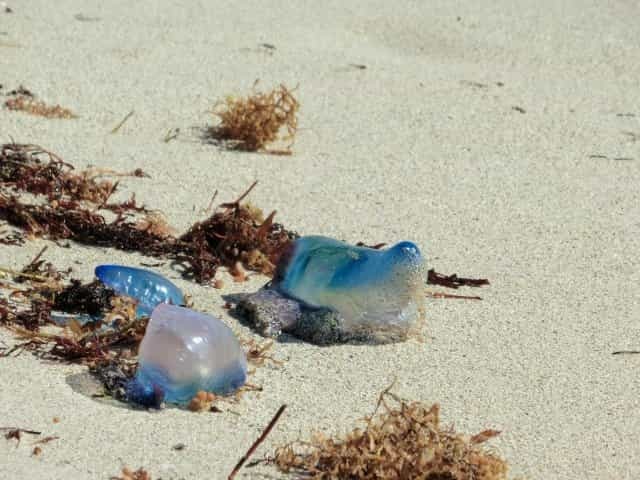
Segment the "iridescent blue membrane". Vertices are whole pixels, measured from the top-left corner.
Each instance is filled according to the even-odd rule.
[[[148,406],[154,406],[163,401],[168,403],[183,404],[188,403],[200,390],[222,394],[232,393],[246,382],[247,365],[245,355],[234,333],[221,321],[209,315],[181,307],[161,303],[152,313],[145,335],[140,345],[138,371],[127,387],[127,395],[131,401]]]
[[[407,329],[421,319],[423,314],[424,282],[423,259],[417,246],[409,241],[401,242],[386,250],[354,246],[330,238],[319,236],[308,236],[297,239],[289,255],[285,256],[278,268],[273,287],[284,295],[297,300],[308,306],[328,308],[339,313],[343,320],[342,328],[346,331],[373,330],[385,327]]]
[[[111,288],[118,294],[134,298],[138,303],[136,312],[137,316],[149,316],[155,307],[162,303],[170,303],[176,305],[181,305],[185,303],[184,296],[180,289],[166,278],[154,272],[139,268],[116,265],[101,265],[95,268],[95,275],[102,283]]]

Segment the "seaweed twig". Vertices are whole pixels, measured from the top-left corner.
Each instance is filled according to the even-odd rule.
[[[110,131],[110,134],[114,134],[118,132],[120,129],[133,115],[135,113],[133,109]]]
[[[439,292],[427,292],[427,297],[434,298],[456,299],[477,300],[482,300],[482,298],[478,296],[474,296],[458,295],[450,294]]]
[[[0,431],[14,432],[17,431],[28,434],[36,435],[40,435],[42,433],[41,432],[29,429],[26,429],[14,427],[0,427]],[[5,437],[8,438],[12,435],[6,434]]]
[[[52,441],[57,440],[61,437],[52,435],[53,436],[48,436],[36,441],[31,444],[33,445],[37,445],[50,443]]]
[[[249,449],[238,462],[228,477],[228,480],[232,480],[248,459],[254,452],[260,444],[264,441],[279,419],[283,413],[286,408],[286,404],[283,404],[278,410],[272,419],[267,426],[263,431],[259,437],[254,442]]]
[[[0,431],[7,431],[4,435],[5,439],[9,440],[14,439],[17,441],[17,445],[21,444],[20,443],[22,434],[39,435],[41,434],[41,432],[33,430],[14,427],[0,427]]]
[[[477,279],[458,277],[457,274],[445,275],[438,273],[433,269],[428,270],[428,275],[427,284],[438,285],[450,288],[456,289],[462,286],[468,286],[475,287],[489,285],[489,281],[486,279]]]

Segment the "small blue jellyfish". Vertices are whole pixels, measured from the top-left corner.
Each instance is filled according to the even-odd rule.
[[[95,268],[95,276],[108,287],[112,288],[117,294],[131,297],[138,302],[136,313],[138,317],[143,316],[149,316],[155,307],[162,303],[169,303],[182,306],[185,302],[184,295],[178,287],[166,278],[154,272],[139,268],[116,265],[101,265]]]
[[[162,401],[177,404],[186,404],[201,390],[218,394],[230,394],[245,383],[247,372],[246,356],[232,330],[221,321],[209,315],[181,307],[161,303],[153,310],[146,332],[140,345],[138,370],[127,386],[127,396],[130,401],[146,406],[158,406]]]
[[[417,245],[406,241],[384,250],[354,246],[323,236],[308,236],[297,239],[278,264],[273,282],[269,287],[243,300],[239,305],[240,311],[246,313],[264,334],[279,333],[273,322],[295,335],[301,334],[317,343],[327,343],[321,336],[344,337],[385,337],[395,339],[405,338],[417,329],[424,318],[424,262]],[[299,303],[295,307],[291,307],[291,299]],[[334,312],[320,315],[319,311]],[[286,322],[278,319],[286,318]]]

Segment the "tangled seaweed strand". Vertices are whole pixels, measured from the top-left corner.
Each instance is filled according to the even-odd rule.
[[[297,129],[297,119],[296,115],[300,105],[289,89],[282,84],[268,93],[256,93],[245,98],[228,97],[225,102],[217,104],[213,112],[220,120],[220,124],[210,129],[209,133],[214,139],[226,141],[231,149],[247,151],[264,151],[268,153],[285,154],[290,154],[290,145],[284,150],[265,150],[266,145],[279,139],[279,133],[282,127],[286,128],[287,134],[279,140],[293,142]]]
[[[296,442],[277,448],[273,462],[282,472],[298,474],[306,478],[323,479],[379,479],[470,480],[506,480],[508,467],[506,462],[497,456],[482,449],[480,444],[500,433],[493,430],[487,430],[470,437],[440,427],[438,404],[427,406],[418,402],[407,403],[388,391],[391,386],[380,395],[376,411],[368,418],[364,429],[357,428],[342,438],[335,439],[317,435],[309,442]],[[383,411],[377,412],[382,405]]]

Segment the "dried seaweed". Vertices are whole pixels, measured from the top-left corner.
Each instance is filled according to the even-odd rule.
[[[17,196],[7,196],[0,194],[0,218],[21,229],[31,236],[47,238],[51,240],[68,239],[89,245],[112,247],[128,251],[138,251],[147,255],[157,256],[162,255],[171,250],[164,237],[159,236],[150,230],[142,230],[137,222],[121,216],[110,222],[102,215],[73,202],[61,201],[47,205],[34,205],[23,203]]]
[[[45,444],[58,439],[61,437],[55,436],[48,436],[32,443],[32,445]]]
[[[214,115],[220,119],[220,124],[210,128],[208,134],[214,139],[224,141],[229,148],[246,151],[263,151],[267,153],[282,154],[291,154],[290,148],[297,130],[297,112],[299,108],[299,103],[294,96],[292,91],[283,85],[267,93],[257,92],[244,98],[227,97],[224,102],[217,104],[214,108]],[[266,145],[278,140],[291,143],[283,150],[267,150]],[[278,137],[283,126],[287,131],[286,135]]]
[[[358,479],[488,480],[506,480],[508,464],[497,455],[482,448],[481,444],[500,433],[494,430],[486,430],[474,436],[460,435],[451,429],[441,428],[438,403],[430,406],[417,402],[406,402],[390,392],[390,387],[381,394],[374,414],[366,419],[364,428],[357,428],[342,438],[328,438],[318,433],[310,442],[295,442],[276,449],[274,458],[270,460],[283,472],[319,479],[339,478]]]
[[[19,325],[30,331],[36,331],[42,326],[50,322],[50,317],[51,307],[49,302],[44,301],[37,299],[33,299],[28,309],[17,311],[11,307],[7,299],[0,299],[0,324],[9,325]],[[12,352],[7,352],[6,355]]]
[[[152,480],[151,475],[147,471],[142,468],[134,471],[127,467],[123,467],[121,471],[121,476],[112,476],[110,480]]]
[[[46,195],[48,200],[87,201],[103,206],[116,189],[118,184],[107,180],[99,180],[100,176],[106,175],[119,176],[145,176],[144,172],[138,169],[129,173],[121,173],[97,169],[91,169],[76,173],[73,166],[65,162],[55,154],[36,145],[11,143],[2,145],[0,149],[0,184],[5,192],[9,190],[24,191],[34,194]]]
[[[21,283],[27,280],[38,283],[42,289],[45,285],[54,290],[58,287],[61,280],[66,277],[69,272],[62,272],[56,269],[52,264],[41,258],[48,248],[46,245],[39,252],[29,263],[22,268],[15,278],[16,282]]]
[[[13,143],[0,147],[0,219],[23,230],[29,237],[44,237],[52,240],[69,239],[85,244],[116,248],[127,251],[136,251],[149,256],[172,260],[184,267],[184,275],[202,283],[212,281],[218,267],[225,266],[235,270],[239,261],[248,269],[270,275],[283,251],[297,235],[273,221],[275,212],[263,219],[261,210],[241,202],[257,182],[235,201],[223,204],[207,219],[195,224],[179,237],[173,235],[173,230],[159,213],[137,205],[134,197],[123,203],[106,203],[119,185],[106,180],[98,181],[97,175],[145,175],[140,169],[128,174],[99,170],[72,173],[73,167],[55,155],[37,146]],[[38,195],[46,195],[50,202],[42,204],[28,202],[19,194],[23,191]],[[25,239],[10,232],[0,239],[2,243],[17,244]],[[38,155],[48,155],[49,163],[43,163]],[[114,220],[107,220],[106,214],[115,215]]]
[[[66,287],[56,295],[53,304],[53,308],[64,312],[75,313],[85,313],[91,315],[97,315],[110,309],[112,301],[115,296],[115,292],[111,289],[107,287],[101,282],[97,280],[84,286],[79,280],[71,279],[71,285]]]
[[[143,336],[146,328],[146,322],[142,319],[127,322],[117,328],[101,331],[96,328],[100,325],[91,324],[79,328],[77,323],[70,322],[69,328],[59,334],[52,334],[26,328],[13,323],[7,327],[18,337],[26,341],[19,345],[26,350],[31,351],[39,357],[51,360],[57,360],[82,363],[94,367],[110,362],[122,363],[119,352],[127,348],[136,348]]]
[[[245,350],[248,362],[253,365],[259,367],[263,366],[267,361],[277,366],[283,365],[283,362],[273,357],[269,352],[273,346],[273,341],[270,340],[260,343],[252,339],[242,339],[240,343]]]
[[[22,434],[39,435],[41,434],[41,432],[29,429],[25,429],[16,427],[0,427],[0,431],[6,432],[4,435],[5,439],[8,440],[15,439],[18,446],[21,440]]]
[[[281,225],[273,222],[275,210],[262,222],[262,212],[240,203],[258,182],[254,182],[249,189],[234,202],[222,204],[221,209],[206,220],[195,224],[178,240],[190,246],[191,255],[186,273],[194,275],[200,281],[213,279],[215,275],[215,266],[220,264],[235,269],[237,262],[242,262],[247,268],[269,275],[273,274],[275,267],[281,255],[297,235],[287,230]]]
[[[38,330],[40,326],[50,322],[51,300],[53,295],[62,289],[62,281],[68,272],[61,272],[55,269],[52,264],[40,258],[47,248],[45,247],[24,267],[18,271],[0,268],[0,274],[10,278],[10,283],[14,285],[9,298],[0,298],[0,324],[9,325],[16,325],[34,331]],[[20,301],[27,302],[27,308],[18,309],[17,305]],[[21,288],[27,282],[29,287]],[[9,351],[5,356],[13,352]]]
[[[8,94],[11,98],[7,99],[4,104],[7,109],[14,111],[21,111],[29,114],[47,118],[70,119],[78,117],[72,111],[59,105],[48,105],[44,102],[36,99],[34,94],[30,91],[22,86],[17,89],[12,91]]]

